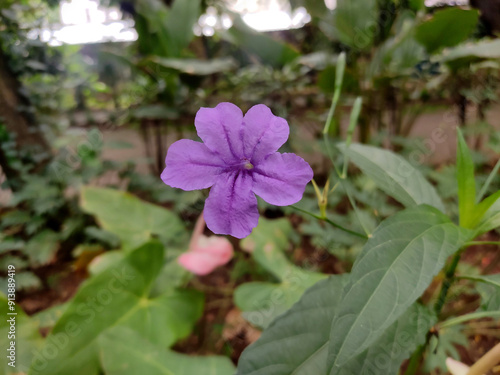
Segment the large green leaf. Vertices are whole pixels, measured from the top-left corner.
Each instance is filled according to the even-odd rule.
[[[164,242],[169,243],[173,242],[177,243],[181,242],[185,233],[182,223],[176,214],[164,208],[142,201],[138,198],[128,193],[112,189],[92,187],[82,187],[81,196],[81,206],[85,211],[94,215],[102,228],[117,235],[121,239],[123,248],[133,249],[147,241],[154,235],[159,237]]]
[[[216,356],[198,357],[181,354],[166,350],[148,341],[132,330],[122,327],[116,327],[108,331],[100,337],[99,344],[103,367],[106,375],[135,375],[139,374],[156,375],[192,375],[196,374],[211,375],[233,375],[234,367],[228,358]]]
[[[428,53],[433,53],[445,47],[451,47],[456,45],[463,41],[472,33],[476,26],[478,19],[480,13],[476,10],[465,10],[458,8],[449,8],[435,12],[431,19],[418,26],[416,30],[416,38],[420,43],[426,47]]]
[[[368,241],[353,267],[349,284],[345,288],[338,312],[332,322],[330,338],[328,367],[330,374],[335,374],[349,361],[372,345],[410,306],[420,296],[444,265],[448,257],[457,251],[470,236],[470,231],[457,227],[444,215],[435,208],[424,205],[404,210],[384,221],[377,229]]]
[[[427,204],[436,208],[444,212],[444,206],[433,186],[425,179],[421,173],[408,162],[400,156],[390,151],[371,146],[356,144],[351,144],[347,149],[344,143],[336,146],[355,164],[367,175],[373,179],[381,189],[407,207],[423,204]]]
[[[98,359],[95,347],[96,339],[109,328],[115,326],[125,326],[135,330],[152,342],[166,348],[189,333],[193,325],[202,313],[203,297],[197,293],[178,291],[152,298],[148,298],[152,284],[159,272],[163,262],[163,246],[157,242],[151,242],[131,252],[124,258],[108,267],[84,283],[57,322],[43,347],[37,354],[39,361],[32,364],[30,375],[64,375],[75,372],[85,362],[89,367],[88,372],[98,369]]]
[[[253,258],[263,267],[277,278],[281,283],[255,282],[246,283],[236,288],[234,296],[236,305],[243,311],[243,315],[248,321],[257,326],[262,327],[268,326],[271,321],[287,310],[300,299],[305,290],[320,280],[326,277],[326,275],[301,269],[290,262],[283,252],[289,245],[293,229],[287,219],[269,220],[261,218],[258,225],[249,236],[242,241],[241,246],[252,253]]]
[[[333,16],[333,36],[349,47],[356,50],[368,50],[372,45],[376,34],[378,22],[378,9],[376,0],[338,0]]]
[[[33,357],[33,352],[39,349],[43,342],[37,324],[24,313],[20,306],[15,306],[14,310],[10,310],[6,296],[0,293],[0,313],[2,317],[0,321],[0,345],[3,350],[0,360],[0,373],[5,374],[14,374],[27,373]],[[8,350],[10,346],[10,341],[15,341],[15,368],[7,364],[12,360],[6,357],[9,355]],[[8,321],[11,317],[15,317],[15,338],[8,338],[10,325]],[[18,313],[15,316],[7,315],[9,313]]]
[[[437,320],[436,316],[430,310],[423,306],[418,304],[414,304],[394,323],[383,333],[381,337],[366,350],[346,363],[335,375],[371,375],[378,374],[382,375],[393,374],[398,374],[402,362],[409,357],[418,346],[425,343],[427,333]]]
[[[334,275],[325,280],[319,282],[306,291],[300,300],[289,310],[273,322],[262,334],[260,338],[243,352],[238,363],[238,375],[287,375],[292,374],[296,375],[325,374],[328,349],[329,332],[327,328],[334,317],[335,311],[342,296],[342,288],[346,284],[348,275]]]

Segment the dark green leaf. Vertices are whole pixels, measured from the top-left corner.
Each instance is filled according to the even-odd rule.
[[[444,265],[448,257],[457,251],[468,239],[471,233],[454,225],[448,218],[436,209],[428,206],[419,206],[402,211],[381,223],[366,244],[362,252],[356,261],[351,272],[350,283],[345,287],[339,310],[332,323],[330,338],[328,368],[330,374],[334,374],[349,361],[372,345],[415,301],[421,295]]]
[[[420,43],[424,45],[429,53],[433,53],[445,47],[451,47],[457,45],[468,37],[475,28],[478,21],[479,13],[477,10],[466,10],[454,7],[435,12],[431,19],[418,26],[416,32],[416,38]]]

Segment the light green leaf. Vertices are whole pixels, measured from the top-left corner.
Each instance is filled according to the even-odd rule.
[[[470,152],[462,133],[458,128],[457,130],[457,181],[458,187],[459,213],[460,225],[466,228],[470,228],[472,217],[474,214],[476,195],[476,189],[474,175],[474,166]]]
[[[444,62],[451,64],[456,64],[461,62],[466,63],[476,60],[487,59],[496,59],[500,58],[500,40],[496,39],[491,40],[484,40],[477,42],[461,45],[449,50],[445,50],[441,59]]]
[[[173,58],[165,58],[154,56],[149,59],[158,65],[178,71],[186,74],[203,76],[232,70],[237,67],[235,60],[231,57],[208,60],[187,59]]]
[[[493,229],[500,227],[500,200],[498,200],[493,204],[492,204],[490,208],[485,212],[481,221],[478,225],[476,229],[476,236],[487,232]]]
[[[486,214],[490,207],[492,207],[496,202],[500,202],[500,190],[486,198],[475,206],[470,222],[472,227],[477,227],[483,217],[487,216]]]
[[[289,261],[283,252],[289,245],[289,239],[293,231],[288,219],[270,220],[260,218],[258,227],[253,230],[252,234],[242,241],[241,246],[252,253],[253,258],[263,267],[276,277],[281,283],[252,282],[241,285],[235,291],[234,297],[235,303],[243,312],[243,316],[251,323],[260,327],[267,327],[272,320],[290,308],[294,303],[298,301],[305,290],[323,278],[327,275],[301,269]]]
[[[444,265],[447,258],[458,250],[470,236],[470,232],[455,225],[444,215],[436,209],[428,206],[418,206],[400,212],[381,223],[368,241],[353,267],[349,284],[345,287],[339,310],[332,323],[330,338],[328,368],[330,374],[334,374],[350,360],[365,350],[377,340],[410,306],[420,296]]]
[[[157,242],[151,242],[131,252],[119,261],[109,266],[83,284],[58,321],[47,339],[44,347],[36,354],[46,362],[43,368],[33,364],[30,374],[37,375],[65,375],[73,372],[81,366],[80,361],[84,358],[86,363],[94,364],[94,368],[88,369],[94,371],[98,366],[97,353],[95,349],[96,339],[108,329],[115,326],[126,326],[136,331],[150,341],[165,348],[189,334],[194,324],[201,314],[203,307],[203,296],[197,292],[183,291],[175,291],[153,298],[148,298],[152,284],[159,272],[163,262],[163,247]],[[45,353],[55,353],[50,355]]]
[[[211,375],[233,375],[234,367],[228,358],[216,356],[199,357],[181,354],[166,350],[162,347],[152,344],[133,331],[124,327],[116,327],[108,331],[100,337],[99,344],[104,371],[106,375],[135,375],[139,374],[156,375],[192,375],[196,374]]]
[[[335,311],[342,296],[342,288],[346,284],[348,275],[334,275],[319,282],[306,291],[300,300],[289,310],[273,322],[262,334],[260,338],[243,352],[239,360],[237,375],[288,375],[292,374],[297,375],[325,374],[328,350],[329,330],[324,328],[329,326],[334,316]]]
[[[395,154],[390,151],[381,149],[376,147],[357,144],[351,144],[347,149],[344,143],[336,146],[355,164],[367,175],[372,178],[383,191],[394,198],[407,207],[410,207],[421,204],[427,204],[436,208],[443,212],[445,211],[444,206],[433,186],[425,179],[421,173],[408,162],[400,156]]]
[[[3,350],[0,360],[0,373],[5,374],[14,374],[27,373],[33,357],[33,352],[41,347],[43,341],[38,329],[36,322],[29,318],[17,304],[14,311],[9,310],[7,297],[0,292],[0,313],[2,317],[0,321],[0,346]],[[10,359],[6,358],[8,354],[7,350],[10,346],[10,341],[15,341],[15,348],[16,352],[15,359],[15,367],[8,366]],[[15,317],[15,339],[8,337],[10,325],[8,321],[12,316],[6,314],[14,312],[18,314]]]
[[[445,47],[451,47],[457,45],[468,37],[473,31],[478,21],[479,12],[476,10],[465,10],[458,8],[449,8],[435,12],[432,18],[418,26],[416,32],[416,38],[420,43],[426,47],[428,53],[433,53]]]
[[[427,308],[418,304],[414,304],[373,343],[369,348],[359,355],[355,357],[342,366],[336,375],[347,375],[398,374],[401,363],[411,355],[418,346],[425,343],[427,333],[437,320],[436,316]]]
[[[174,213],[164,208],[142,201],[138,198],[128,193],[112,189],[92,187],[82,187],[81,196],[81,206],[85,211],[94,215],[102,228],[117,235],[122,240],[122,246],[126,249],[133,249],[149,240],[153,235],[158,236],[164,243],[179,243],[184,239],[185,231],[181,221]]]

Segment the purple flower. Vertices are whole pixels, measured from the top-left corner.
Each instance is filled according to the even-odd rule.
[[[270,109],[262,104],[252,107],[244,116],[241,110],[232,103],[220,103],[214,108],[201,108],[196,115],[195,122],[197,133],[204,143],[183,139],[171,144],[166,157],[166,166],[160,178],[168,185],[185,190],[194,190],[212,187],[205,204],[204,215],[208,229],[217,234],[228,234],[238,238],[247,237],[258,223],[259,217],[256,194],[272,205],[284,206],[296,203],[300,200],[307,184],[313,178],[313,172],[309,164],[300,157],[291,153],[278,153],[277,151],[286,141],[289,135],[289,128],[285,119],[273,115]]]

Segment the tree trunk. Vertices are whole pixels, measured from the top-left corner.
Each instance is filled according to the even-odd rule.
[[[14,137],[16,145],[18,151],[22,151],[23,157],[26,155],[37,169],[43,166],[50,159],[51,151],[49,146],[43,135],[37,127],[35,120],[19,109],[22,107],[28,107],[29,103],[27,99],[23,98],[20,94],[20,83],[15,75],[8,66],[7,57],[0,48],[0,125],[3,125],[9,134]],[[8,180],[18,177],[18,172],[9,165],[9,159],[0,144],[0,165]]]

